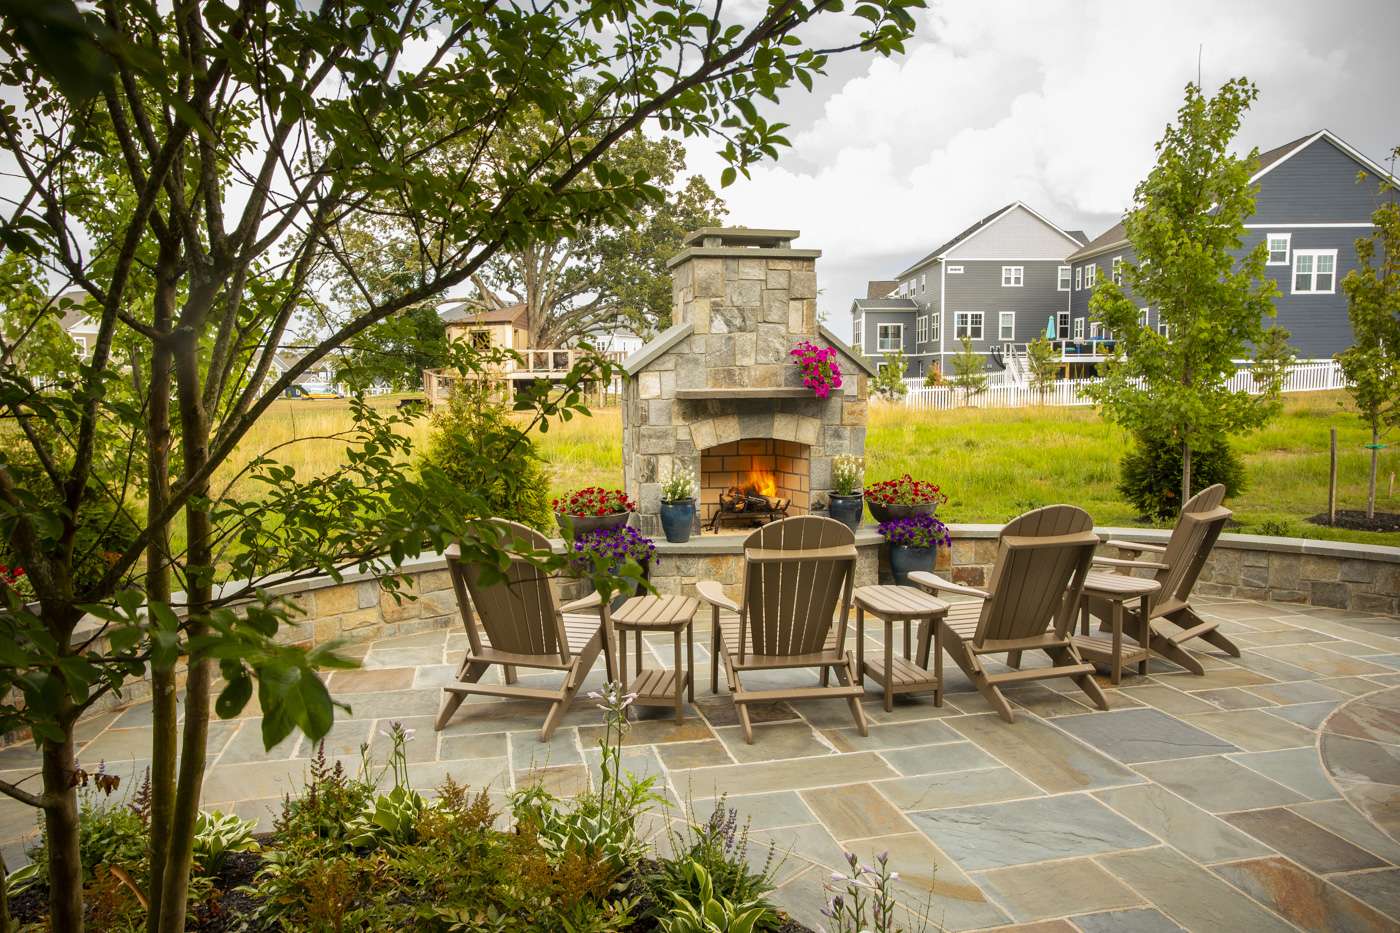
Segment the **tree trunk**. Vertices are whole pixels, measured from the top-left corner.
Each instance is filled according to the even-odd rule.
[[[1368,520],[1373,520],[1375,515],[1375,507],[1377,491],[1377,480],[1379,445],[1379,432],[1377,427],[1373,425],[1371,434],[1370,457],[1370,464],[1366,516]]]
[[[158,930],[162,933],[181,933],[185,928],[189,878],[192,865],[194,828],[202,792],[210,707],[210,662],[190,657],[185,692],[184,742],[179,757],[179,772],[172,814],[162,891]],[[208,420],[203,405],[199,374],[199,347],[192,330],[183,332],[173,354],[178,391],[184,475],[188,481],[203,468],[208,458]],[[200,621],[205,616],[212,591],[212,527],[207,509],[193,504],[209,497],[208,481],[193,489],[192,500],[185,513],[188,578],[187,605],[191,608],[187,634],[192,640],[207,632],[207,626]]]
[[[45,795],[50,801],[43,807],[48,856],[49,886],[49,924],[51,930],[63,933],[82,933],[84,924],[77,793],[72,781],[76,768],[75,751],[71,723],[65,727],[66,737],[61,741],[44,740],[42,747],[42,776]]]
[[[1181,498],[1179,509],[1184,507],[1185,503],[1189,500],[1191,493],[1191,446],[1189,441],[1183,441],[1182,447],[1183,459],[1181,487]]]

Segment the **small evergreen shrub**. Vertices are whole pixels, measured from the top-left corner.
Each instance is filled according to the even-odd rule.
[[[492,515],[519,522],[546,534],[552,532],[555,526],[548,493],[549,477],[534,442],[515,424],[506,408],[481,389],[458,387],[446,408],[434,415],[433,428],[422,463],[439,471],[462,488],[484,492]]]
[[[1123,457],[1118,488],[1128,501],[1146,517],[1156,520],[1170,519],[1181,510],[1180,494],[1182,467],[1182,453],[1180,445],[1171,441],[1146,440],[1139,438],[1132,449]],[[1226,441],[1219,444],[1192,450],[1191,490],[1196,491],[1221,482],[1227,487],[1227,496],[1238,495],[1245,487],[1245,470],[1242,462]]]

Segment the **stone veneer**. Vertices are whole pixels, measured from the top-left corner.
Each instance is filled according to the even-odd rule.
[[[791,248],[798,231],[707,227],[686,237],[687,248],[669,262],[673,275],[672,326],[623,363],[628,378],[623,395],[623,461],[625,489],[638,503],[642,530],[657,533],[662,484],[676,466],[684,466],[701,479],[700,452],[754,438],[785,441],[808,446],[810,503],[812,510],[824,509],[830,486],[832,458],[838,454],[864,454],[870,365],[816,320],[816,263],[821,251]],[[837,349],[844,387],[823,400],[801,386],[800,374],[789,353],[802,339]]]

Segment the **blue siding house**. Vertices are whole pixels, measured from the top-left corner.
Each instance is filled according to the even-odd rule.
[[[959,350],[962,336],[969,337],[977,351],[986,355],[993,369],[1002,368],[1005,352],[1046,332],[1048,321],[1064,312],[1069,295],[1069,255],[1083,247],[1087,239],[1082,232],[1064,230],[1021,202],[1010,203],[987,215],[906,268],[892,281],[872,282],[866,298],[852,302],[853,347],[879,366],[890,351],[903,350],[908,360],[907,376],[919,378],[935,367],[947,372],[948,358]]]
[[[1300,359],[1325,359],[1350,346],[1352,339],[1345,298],[1338,284],[1356,264],[1355,240],[1370,233],[1372,212],[1380,205],[1379,182],[1389,173],[1325,129],[1261,154],[1253,182],[1257,186],[1256,209],[1248,222],[1242,253],[1265,241],[1269,248],[1267,274],[1277,282],[1276,322],[1290,332],[1290,341]],[[1102,334],[1088,315],[1089,300],[1097,283],[1118,275],[1122,264],[1136,261],[1120,222],[1070,256],[1073,284],[1065,303],[1071,347],[1084,362],[1102,359]],[[1141,313],[1146,326],[1162,327],[1154,309],[1145,306]]]

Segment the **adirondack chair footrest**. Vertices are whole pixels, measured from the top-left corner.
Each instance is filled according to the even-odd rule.
[[[1173,644],[1177,645],[1217,628],[1219,623],[1215,621],[1206,621],[1190,627],[1176,631],[1165,630],[1165,626],[1154,625],[1153,632]]]
[[[1082,663],[1061,666],[1033,668],[1004,672],[990,673],[985,676],[987,682],[993,684],[1017,683],[1064,676],[1075,676],[1096,673],[1093,664]]]

